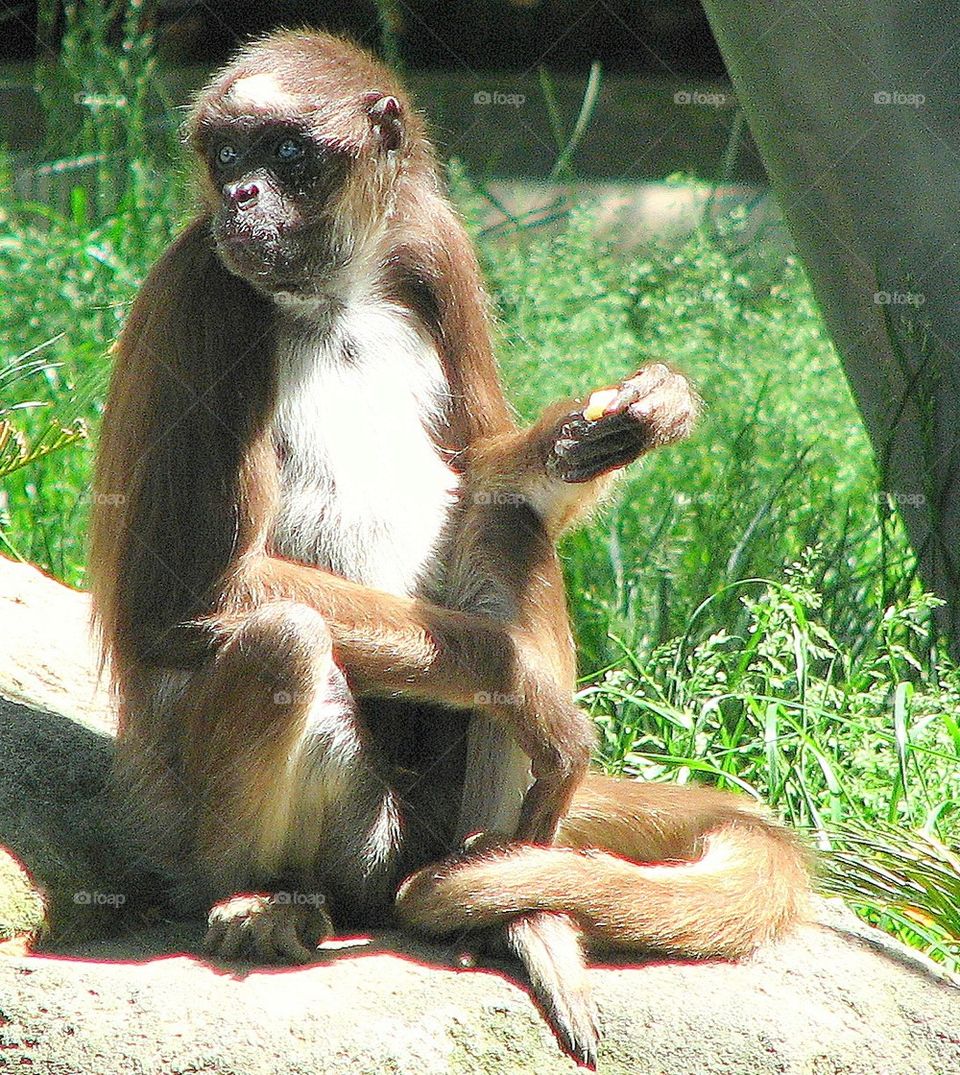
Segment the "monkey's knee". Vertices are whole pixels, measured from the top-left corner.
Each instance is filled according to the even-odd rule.
[[[200,673],[185,695],[183,761],[199,788],[223,789],[222,769],[230,773],[236,795],[246,802],[261,801],[287,774],[289,760],[300,748],[313,708],[331,695],[340,695],[345,706],[350,694],[332,662],[330,633],[322,616],[306,605],[290,601],[276,601],[263,605],[249,614],[224,642],[211,665]],[[224,764],[211,767],[211,759],[220,759]]]
[[[205,702],[221,712],[232,710],[239,712],[259,711],[261,727],[298,720],[320,697],[333,696],[344,703],[349,693],[342,673],[333,663],[331,633],[322,615],[307,605],[292,601],[278,600],[258,607],[232,632],[219,651],[204,688]]]
[[[275,601],[261,606],[250,614],[229,641],[221,654],[221,661],[232,660],[249,664],[261,682],[282,685],[284,680],[291,682],[302,680],[305,687],[316,678],[318,672],[325,672],[331,661],[332,640],[328,626],[319,612],[304,604],[291,601]]]

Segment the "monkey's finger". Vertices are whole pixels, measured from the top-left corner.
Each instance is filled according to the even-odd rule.
[[[634,375],[615,385],[600,389],[591,393],[581,413],[584,418],[591,421],[622,411],[632,402],[652,392],[671,378],[679,378],[668,367],[661,363],[652,363],[639,369]]]
[[[245,923],[244,934],[244,948],[253,962],[272,964],[285,961],[276,941],[276,935],[279,928],[279,923],[268,916],[261,916]]]
[[[222,960],[229,961],[241,958],[247,948],[247,933],[245,921],[232,920],[226,923],[223,935],[214,954]]]
[[[598,444],[622,436],[625,432],[637,430],[649,424],[636,408],[644,406],[642,402],[631,405],[622,411],[587,422],[578,421],[564,423],[558,436],[554,451],[561,458],[577,453],[586,446]]]
[[[606,408],[608,414],[626,407],[631,403],[652,393],[672,380],[686,384],[686,380],[662,363],[654,362],[639,368],[635,374],[620,383],[616,398],[609,402]]]
[[[291,917],[278,924],[272,939],[277,952],[291,962],[301,964],[311,963],[316,957],[316,948],[311,952],[302,941],[297,929],[297,922]]]
[[[592,452],[584,457],[578,457],[562,468],[558,469],[558,476],[567,484],[580,484],[626,466],[637,459],[644,449],[644,443],[632,439],[620,445],[610,446],[606,452]]]
[[[683,435],[686,430],[685,426],[657,420],[661,407],[655,402],[649,406],[646,400],[615,416],[598,420],[592,429],[585,431],[578,437],[559,442],[556,450],[557,458],[552,469],[563,480],[569,483],[580,483],[625,466],[653,447],[666,443]]]
[[[221,950],[223,940],[227,930],[227,923],[220,919],[216,919],[212,918],[209,924],[201,944],[202,951],[208,955],[219,955]]]
[[[524,796],[517,828],[516,839],[521,842],[548,844],[554,839],[561,818],[576,786],[576,782],[552,775],[536,779]]]
[[[624,410],[632,403],[650,394],[670,380],[686,381],[662,363],[652,363],[639,369],[635,374],[616,385],[594,391],[589,397],[586,405],[580,412],[585,419],[592,421],[615,414]]]
[[[593,420],[576,419],[564,424],[557,442],[556,450],[558,454],[563,455],[578,449],[583,445],[598,442],[619,434],[625,429],[634,428],[637,424],[636,419],[631,416],[629,407],[617,412],[609,414]]]
[[[588,431],[576,438],[571,438],[558,441],[556,452],[563,464],[588,455],[593,452],[600,453],[610,450],[608,446],[613,445],[626,438],[635,439],[642,441],[649,436],[648,427],[630,416],[629,411],[620,415],[598,421],[595,430]]]
[[[325,907],[319,907],[316,911],[314,920],[316,923],[316,929],[315,936],[317,944],[326,939],[332,937],[335,931],[332,918]]]

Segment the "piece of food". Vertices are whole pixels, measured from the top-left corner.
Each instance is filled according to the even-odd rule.
[[[595,420],[603,416],[607,407],[616,399],[619,389],[613,388],[597,390],[592,393],[582,413],[584,418],[591,421]]]

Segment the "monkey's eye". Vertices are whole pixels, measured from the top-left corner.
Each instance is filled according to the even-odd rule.
[[[275,151],[277,158],[284,162],[288,162],[296,160],[303,156],[305,152],[305,148],[302,141],[291,138],[287,138],[278,143]]]
[[[232,145],[224,144],[218,150],[216,156],[217,163],[223,167],[227,167],[235,163],[238,159],[238,153]]]

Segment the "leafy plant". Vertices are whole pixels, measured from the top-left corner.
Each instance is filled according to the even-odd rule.
[[[696,778],[736,788],[772,805],[798,827],[807,829],[822,852],[825,890],[850,896],[860,909],[917,944],[922,934],[930,954],[960,968],[960,941],[954,899],[960,888],[960,861],[947,844],[960,838],[960,726],[956,720],[959,671],[944,659],[926,670],[915,658],[915,640],[924,638],[935,599],[921,594],[913,605],[890,609],[879,621],[863,659],[852,661],[822,624],[822,599],[813,586],[821,550],[815,549],[785,569],[782,580],[746,579],[731,585],[746,612],[744,632],[710,631],[703,627],[709,602],[723,597],[720,591],[692,614],[685,631],[642,660],[626,645],[620,660],[580,693],[600,726],[600,763],[609,771],[655,780]]]

